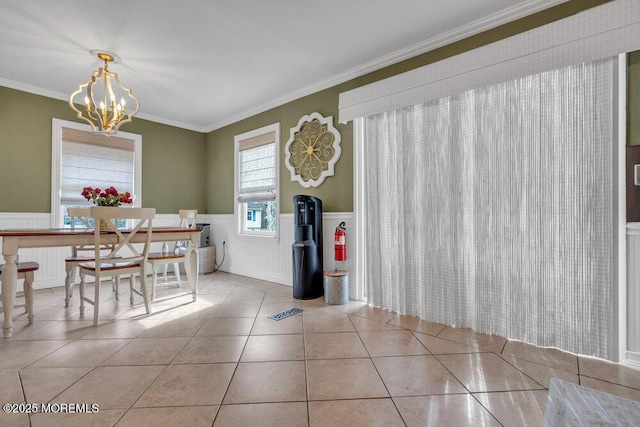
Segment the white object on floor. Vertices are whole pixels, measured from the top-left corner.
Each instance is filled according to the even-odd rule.
[[[543,425],[544,427],[567,426],[591,426],[595,425],[618,426],[637,426],[640,419],[640,402],[629,400],[607,393],[557,379],[551,378]]]
[[[344,270],[332,270],[324,272],[324,280],[323,284],[324,288],[324,299],[326,304],[337,304],[335,305],[346,304],[349,302],[349,272]]]

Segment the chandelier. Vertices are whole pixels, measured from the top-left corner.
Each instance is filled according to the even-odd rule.
[[[117,133],[119,127],[124,123],[131,122],[131,118],[139,110],[139,100],[130,92],[132,91],[121,84],[116,73],[110,72],[107,65],[116,59],[115,55],[105,52],[92,51],[100,60],[104,61],[104,66],[93,72],[90,81],[80,85],[69,97],[69,105],[77,114],[77,118],[85,121],[90,124],[94,132],[106,135],[112,135]],[[131,112],[127,112],[127,102],[132,103],[135,108],[130,108]],[[84,103],[85,107],[77,108]],[[84,95],[84,100],[79,99]]]

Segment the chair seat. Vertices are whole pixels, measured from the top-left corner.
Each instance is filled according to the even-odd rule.
[[[33,286],[34,274],[32,273],[39,269],[39,264],[36,262],[23,262],[17,264],[18,274],[18,279],[24,279],[24,290],[25,304],[15,304],[13,308],[24,307],[28,316],[28,323],[32,324],[34,319],[33,306]],[[5,268],[5,263],[0,266],[0,278]]]
[[[117,263],[103,264],[101,267],[101,271],[110,271],[122,269],[135,268],[139,268],[142,264],[139,262],[123,262],[121,263]],[[81,268],[86,270],[95,271],[96,269],[95,262],[89,262],[80,264]]]
[[[23,263],[18,263],[17,265],[18,269],[18,273],[23,273],[31,271],[35,271],[39,269],[39,264],[36,262],[25,262]],[[5,264],[1,264],[3,265],[0,265],[0,273],[4,270],[5,266]]]
[[[65,262],[92,262],[95,258],[91,256],[71,256],[66,258],[65,257]],[[119,258],[122,256],[117,255],[113,257],[115,258]]]
[[[148,257],[148,261],[150,262],[154,260],[177,259],[175,260],[180,259],[185,257],[185,255],[180,253],[176,254],[172,252],[156,252],[154,253],[149,253]]]

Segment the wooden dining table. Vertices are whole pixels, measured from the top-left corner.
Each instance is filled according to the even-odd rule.
[[[15,304],[18,274],[16,260],[20,248],[64,247],[68,246],[91,245],[94,241],[94,229],[88,229],[50,228],[48,229],[12,229],[0,230],[0,235],[3,239],[2,246],[2,254],[6,263],[2,276],[1,290],[2,296],[2,304],[4,312],[3,333],[3,338],[10,338],[13,332],[12,311]],[[185,255],[185,268],[191,287],[193,301],[197,301],[198,259],[196,247],[200,240],[200,230],[194,229],[171,227],[153,227],[151,235],[151,242],[180,241],[189,241],[190,245]],[[107,234],[107,239],[102,243],[117,243],[117,234],[113,232],[102,232]],[[132,243],[143,243],[147,233],[137,233]],[[146,288],[149,294],[149,287]]]

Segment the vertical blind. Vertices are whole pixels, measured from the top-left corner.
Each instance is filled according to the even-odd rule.
[[[134,195],[134,140],[92,134],[68,128],[63,128],[62,135],[61,178],[61,204],[74,204],[87,201],[81,196],[82,189],[87,186],[103,189],[113,186],[120,192],[129,192]]]
[[[610,359],[614,358],[615,327],[613,294],[613,210],[614,62],[608,59],[558,69],[375,115],[364,118],[365,207],[368,220],[365,239],[366,255],[367,297],[370,304],[438,322],[587,355]]]
[[[275,132],[268,132],[268,133],[251,138],[243,140],[239,142],[238,202],[259,201],[275,200],[276,196],[276,163]]]

